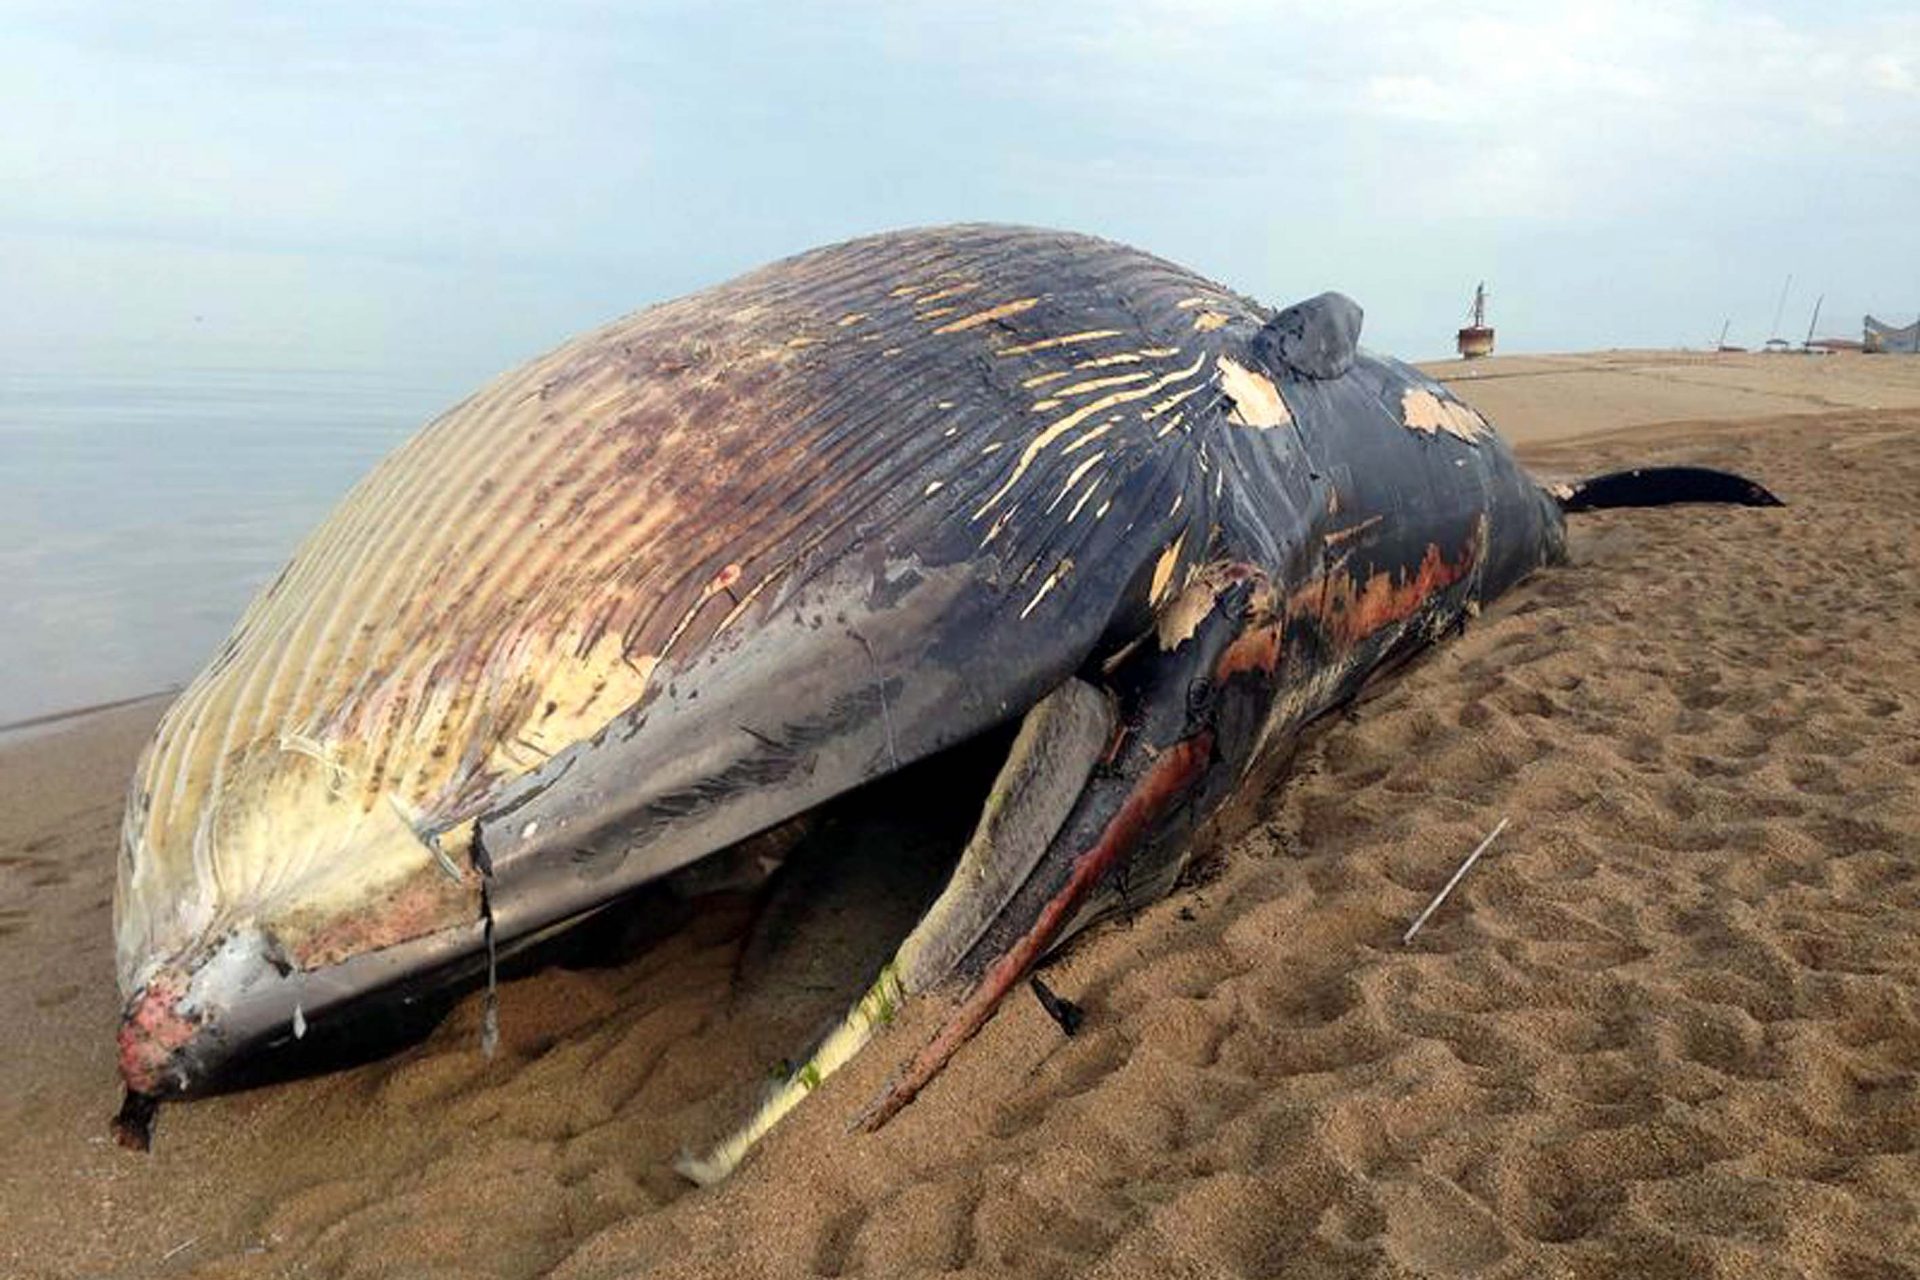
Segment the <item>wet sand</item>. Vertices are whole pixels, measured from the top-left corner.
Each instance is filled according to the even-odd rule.
[[[0,746],[0,1276],[214,1276],[1045,1275],[1903,1276],[1920,1268],[1920,543],[1920,360],[1607,354],[1434,366],[1496,420],[1542,477],[1652,460],[1734,466],[1791,502],[1783,511],[1676,509],[1579,518],[1572,566],[1543,573],[1351,716],[1314,734],[1289,779],[1256,799],[1247,828],[1214,850],[1212,878],[1076,944],[1047,979],[1087,1010],[1081,1034],[1065,1040],[1030,998],[1013,1001],[928,1092],[878,1137],[849,1136],[844,1125],[918,1042],[938,1011],[918,1006],[716,1189],[694,1190],[670,1172],[672,1156],[720,1134],[832,1003],[744,966],[756,914],[748,898],[721,899],[619,965],[542,971],[503,986],[499,1055],[481,1056],[478,999],[466,999],[425,1041],[377,1063],[164,1110],[151,1157],[115,1149],[110,894],[121,790],[157,705],[120,708]],[[1399,936],[1469,850],[1504,817],[1511,825],[1410,947]]]

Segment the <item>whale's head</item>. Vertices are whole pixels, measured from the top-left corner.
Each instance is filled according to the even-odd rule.
[[[191,738],[208,727],[189,713],[164,721],[133,784],[123,825],[115,903],[116,961],[123,1002],[118,1064],[129,1091],[148,1096],[196,1092],[217,1084],[227,1064],[264,1040],[301,1032],[303,1020],[336,994],[313,980],[351,960],[423,938],[457,936],[470,945],[480,917],[479,874],[452,842],[428,832],[392,792],[358,785],[359,771],[319,741],[294,735],[267,736],[241,749],[196,755]]]

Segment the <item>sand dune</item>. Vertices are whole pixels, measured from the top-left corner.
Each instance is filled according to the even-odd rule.
[[[805,1106],[722,1187],[694,1191],[669,1171],[673,1155],[722,1132],[835,998],[743,964],[756,914],[748,898],[719,899],[615,966],[544,970],[503,987],[501,1053],[484,1060],[469,999],[421,1044],[367,1066],[165,1110],[151,1158],[111,1147],[113,986],[106,925],[120,790],[153,709],[128,708],[0,750],[0,1000],[10,1050],[0,1061],[0,1275],[333,1277],[714,1275],[1899,1276],[1920,1269],[1920,658],[1920,411],[1856,408],[1891,386],[1920,403],[1920,361],[1674,364],[1675,383],[1613,368],[1612,355],[1459,386],[1516,436],[1543,475],[1673,459],[1735,467],[1766,481],[1793,504],[1781,511],[1674,509],[1583,517],[1569,568],[1546,572],[1309,746],[1195,887],[1078,943],[1047,977],[1088,1012],[1070,1041],[1026,998],[1012,1003],[926,1094],[876,1138],[843,1129],[939,1012],[922,1006]],[[1465,854],[1504,816],[1507,831],[1410,947],[1398,937]],[[1697,420],[1560,440],[1564,422],[1666,417],[1680,384]]]

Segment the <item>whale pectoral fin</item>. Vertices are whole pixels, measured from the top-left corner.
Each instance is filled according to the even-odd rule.
[[[765,1098],[750,1118],[703,1158],[684,1158],[676,1166],[683,1175],[703,1185],[722,1179],[760,1138],[829,1076],[845,1064],[890,1020],[901,1000],[944,982],[1004,911],[1052,846],[1093,771],[1112,746],[1117,719],[1111,695],[1081,680],[1069,679],[1029,710],[990,791],[974,831],[946,885],[863,996],[802,1063]]]
[[[1576,513],[1607,509],[1649,507],[1687,503],[1718,503],[1764,507],[1785,506],[1781,499],[1756,482],[1733,473],[1703,467],[1677,466],[1638,468],[1599,475],[1571,484],[1552,484],[1544,487],[1565,513]]]
[[[1118,717],[1111,695],[1077,678],[1068,680],[1030,710],[983,807],[979,822],[947,885],[898,950],[895,965],[909,994],[927,991],[949,978],[1011,901],[1052,846],[1094,770],[1112,746]]]
[[[1363,310],[1354,300],[1336,292],[1327,292],[1284,309],[1265,324],[1251,342],[1253,353],[1304,378],[1331,379],[1344,375],[1354,362],[1363,321]]]
[[[1139,878],[1169,887],[1193,829],[1241,775],[1271,696],[1278,659],[1278,635],[1264,578],[1237,567],[1207,590],[1211,607],[1169,632],[1163,627],[1157,647],[1120,674],[1120,700],[1128,726],[1109,762],[1089,780],[1048,852],[959,968],[979,976],[945,1023],[853,1124],[860,1130],[876,1130],[919,1094],[1053,947],[1096,916],[1116,877]]]

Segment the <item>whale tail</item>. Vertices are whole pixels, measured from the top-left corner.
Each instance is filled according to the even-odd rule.
[[[1719,503],[1763,507],[1784,506],[1783,501],[1759,483],[1733,473],[1700,467],[1681,466],[1673,467],[1644,467],[1603,474],[1569,484],[1552,484],[1543,486],[1566,514],[1608,509],[1650,507],[1686,503]]]

